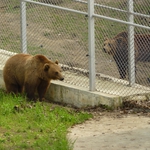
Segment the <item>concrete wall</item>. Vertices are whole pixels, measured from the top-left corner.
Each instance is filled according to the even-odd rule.
[[[99,92],[92,92],[88,91],[88,89],[78,87],[69,85],[60,81],[54,81],[56,82],[52,82],[52,83],[48,91],[47,90],[46,98],[50,100],[63,103],[70,104],[74,106],[79,108],[83,107],[87,107],[88,106],[92,107],[100,105],[100,104],[105,105],[108,107],[112,107],[113,108],[121,105],[122,101],[120,97],[118,96],[117,96],[106,94]]]

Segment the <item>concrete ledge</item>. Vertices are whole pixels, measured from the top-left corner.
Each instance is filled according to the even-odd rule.
[[[98,92],[92,92],[88,91],[88,89],[78,87],[69,85],[60,81],[53,81],[48,91],[47,90],[46,98],[56,102],[64,103],[73,105],[74,106],[79,108],[83,107],[87,107],[88,106],[92,107],[100,105],[100,104],[105,105],[112,108],[115,108],[121,105],[122,103],[122,101],[120,97],[119,96],[109,95],[111,94],[106,94]]]
[[[52,81],[50,87],[47,92],[45,96],[46,99],[52,101],[62,103],[69,104],[75,107],[79,108],[92,107],[97,106],[101,104],[111,108],[115,108],[121,105],[122,104],[122,100],[121,97],[107,94],[102,93],[98,92],[92,92],[88,91],[88,89],[78,87],[69,85],[61,81]],[[0,88],[6,89],[4,84],[2,70],[0,70]]]

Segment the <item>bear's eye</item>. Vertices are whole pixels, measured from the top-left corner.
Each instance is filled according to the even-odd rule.
[[[58,75],[58,72],[55,72],[55,75]]]

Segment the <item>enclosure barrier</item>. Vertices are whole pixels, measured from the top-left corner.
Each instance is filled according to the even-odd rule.
[[[148,0],[139,1],[127,0],[116,1],[112,0],[108,2],[103,0],[93,1],[95,0],[55,0],[57,1],[49,0],[21,0],[19,5],[18,0],[11,1],[1,1],[3,7],[0,7],[2,21],[2,37],[0,41],[1,43],[1,49],[17,52],[19,52],[19,39],[21,34],[21,52],[34,54],[38,53],[43,54],[52,59],[59,59],[63,68],[65,69],[66,78],[65,82],[71,84],[88,88],[91,91],[98,91],[111,94],[118,95],[117,91],[123,94],[126,92],[123,88],[119,89],[121,85],[136,87],[141,89],[144,88],[149,92],[150,68],[149,61],[147,61],[144,54],[146,51],[146,47],[148,47],[149,39],[142,41],[135,39],[135,35],[139,36],[141,35],[145,36],[150,34],[150,26],[149,28],[150,20],[149,9],[150,5]],[[120,77],[118,67],[112,55],[106,54],[103,51],[103,47],[106,36],[111,42],[120,32],[126,31],[128,37],[127,41],[128,57],[128,61],[127,73],[125,79],[119,79]],[[139,50],[141,54],[139,60],[136,60],[136,48],[145,43],[146,43],[144,48]],[[21,32],[20,34],[18,28],[14,26],[19,25],[20,20],[16,18],[19,16],[18,10],[20,11],[21,17]],[[132,90],[131,94],[135,92]],[[120,59],[122,57],[120,53]],[[115,85],[111,83],[117,83]]]
[[[89,77],[90,89],[91,91],[95,91],[95,48],[94,43],[95,45],[94,38],[94,17],[98,17],[108,19],[114,21],[116,21],[127,24],[128,26],[128,35],[129,59],[129,83],[131,86],[134,85],[135,81],[135,70],[134,45],[134,26],[150,29],[150,27],[148,27],[140,25],[134,23],[134,19],[133,0],[128,0],[128,22],[123,21],[116,19],[111,18],[107,18],[103,16],[97,15],[99,14],[94,14],[94,0],[88,0],[88,13],[80,11],[77,11],[72,9],[68,9],[61,7],[48,4],[40,3],[41,2],[36,2],[32,0],[21,0],[21,24],[22,42],[22,51],[23,53],[27,53],[27,49],[26,30],[26,2],[32,3],[36,4],[50,7],[58,9],[60,9],[76,13],[80,13],[86,15],[88,15],[88,35],[89,41],[88,39],[89,45]],[[100,4],[99,7],[101,7]]]

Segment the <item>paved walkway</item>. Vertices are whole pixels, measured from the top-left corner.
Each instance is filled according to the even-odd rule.
[[[73,141],[75,141],[74,148],[73,150],[150,150],[150,117],[138,116],[132,115],[128,115],[128,116],[121,118],[100,117],[98,119],[94,119],[86,122],[86,123],[78,125],[70,129],[69,131],[68,137]]]

